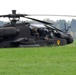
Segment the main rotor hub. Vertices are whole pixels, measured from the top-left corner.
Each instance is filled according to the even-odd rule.
[[[16,14],[16,10],[12,10],[12,14]]]

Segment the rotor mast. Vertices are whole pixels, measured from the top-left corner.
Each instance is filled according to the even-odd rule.
[[[11,24],[16,24],[16,22],[20,19],[19,16],[17,20],[16,14],[16,10],[12,10],[12,14],[10,15],[13,15],[12,20],[9,18],[11,22]]]

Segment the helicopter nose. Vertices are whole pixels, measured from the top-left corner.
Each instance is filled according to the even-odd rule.
[[[74,42],[72,41],[74,41],[72,36],[69,34],[68,35],[67,42],[69,44]]]
[[[70,43],[68,44],[72,43],[74,42],[72,41],[74,41],[71,37],[68,42]]]

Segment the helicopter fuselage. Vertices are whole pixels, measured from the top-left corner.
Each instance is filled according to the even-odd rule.
[[[23,23],[9,24],[7,24],[1,27],[0,30],[0,47],[13,47],[28,46],[46,46],[44,45],[49,46],[54,46],[52,45],[56,46],[69,44],[73,42],[73,38],[70,36],[69,38],[69,35],[65,34],[61,33],[63,34],[59,33],[55,33],[54,31],[51,31],[46,28],[32,28],[31,30],[30,25],[30,23],[24,22]],[[51,34],[52,32],[52,36]]]
[[[24,14],[16,14],[16,10],[12,10],[12,14],[4,15],[0,15],[0,17],[4,17],[9,18],[10,22],[11,23],[8,23],[0,27],[0,46],[1,48],[8,47],[20,47],[24,46],[22,47],[26,46],[24,47],[33,46],[54,46],[52,45],[56,46],[59,46],[69,44],[73,42],[73,39],[71,35],[63,32],[63,31],[53,26],[52,27],[53,23],[51,23],[44,21],[33,18],[27,17],[25,17],[30,15]],[[35,26],[33,26],[28,22],[21,22],[17,23],[20,19],[20,17],[26,18],[32,20],[39,22],[39,26],[39,27]],[[42,27],[40,27],[40,24],[44,24],[44,25],[43,29]],[[66,33],[67,32],[69,28],[69,26],[67,30],[65,28]]]

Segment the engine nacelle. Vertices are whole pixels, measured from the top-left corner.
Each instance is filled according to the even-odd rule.
[[[17,29],[14,27],[2,27],[4,28],[0,28],[0,37],[3,37],[14,36],[18,33],[18,29]]]

